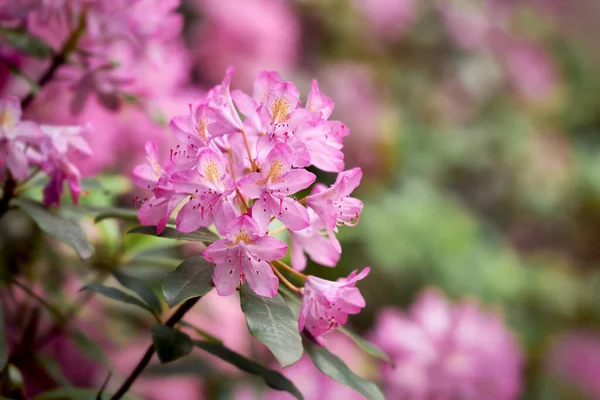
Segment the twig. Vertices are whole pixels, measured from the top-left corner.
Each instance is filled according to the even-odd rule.
[[[107,386],[112,375],[112,371],[111,373],[110,370],[98,393],[96,397],[96,400],[102,400],[102,395],[104,392]]]
[[[155,352],[155,348],[153,344],[151,344],[138,364],[116,393],[112,396],[110,400],[117,400],[123,397],[134,382],[147,366]],[[197,297],[186,300],[164,324],[169,327],[174,327],[183,317],[196,303],[201,297]]]
[[[284,285],[290,290],[296,293],[300,293],[300,289],[295,286],[285,278],[281,272],[271,263],[269,263],[272,269],[275,274]]]

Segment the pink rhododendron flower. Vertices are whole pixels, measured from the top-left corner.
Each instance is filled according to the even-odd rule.
[[[336,265],[340,258],[341,253],[323,233],[325,229],[323,222],[313,210],[309,208],[308,210],[310,221],[310,226],[302,230],[289,232],[291,244],[291,264],[293,268],[299,271],[305,269],[307,261],[305,253],[314,261],[319,264],[324,266],[333,267]]]
[[[518,345],[501,319],[497,315],[484,312],[474,303],[465,303],[454,306],[436,291],[426,291],[420,296],[407,316],[393,309],[386,309],[380,314],[372,337],[375,343],[395,361],[396,366],[381,365],[388,398],[404,397],[418,399],[438,398],[443,399],[463,398],[508,400],[517,398],[521,384],[520,380],[522,359]]]
[[[50,181],[44,190],[44,203],[48,205],[60,203],[60,195],[62,192],[63,182],[67,181],[70,189],[73,202],[77,204],[81,190],[80,185],[81,174],[73,161],[77,158],[87,157],[92,155],[92,151],[88,144],[82,136],[91,130],[90,126],[83,127],[75,126],[59,126],[41,125],[40,129],[46,134],[41,143],[40,163],[42,170],[50,176]]]
[[[0,98],[0,175],[4,175],[7,168],[15,180],[25,180],[29,175],[29,166],[36,165],[50,177],[50,181],[44,189],[44,203],[48,205],[53,204],[59,204],[64,181],[68,182],[74,204],[78,202],[80,191],[80,172],[74,163],[74,159],[90,156],[93,152],[82,135],[90,130],[90,126],[66,126],[38,125],[29,121],[21,121],[21,104],[15,97]]]
[[[278,287],[278,281],[267,261],[275,260],[283,257],[288,249],[286,244],[270,236],[260,236],[261,231],[257,223],[247,215],[243,215],[230,222],[225,232],[226,239],[218,240],[205,249],[203,254],[207,260],[216,264],[213,280],[219,294],[223,296],[231,295],[235,290],[238,284],[247,280],[249,285],[257,294],[268,297],[275,297]]]
[[[355,270],[346,278],[340,278],[335,282],[311,276],[307,277],[302,294],[302,304],[299,321],[299,330],[301,331],[305,329],[316,338],[333,329],[345,324],[349,314],[357,314],[366,304],[359,290],[355,286],[358,281],[364,279],[370,271],[369,266],[359,273]]]
[[[177,229],[184,232],[190,232],[210,225],[214,222],[218,228],[225,227],[230,220],[235,214],[232,206],[227,198],[235,189],[235,184],[228,174],[221,154],[211,148],[202,148],[197,155],[198,164],[195,170],[184,170],[173,174],[170,179],[176,192],[189,195],[190,199],[177,214]]]
[[[258,294],[271,297],[277,293],[278,281],[268,262],[282,258],[286,253],[287,245],[267,235],[272,219],[278,219],[291,233],[294,246],[293,266],[301,270],[306,264],[305,251],[313,260],[333,267],[341,255],[341,248],[335,236],[338,225],[355,225],[363,203],[348,196],[359,185],[362,174],[359,168],[341,172],[331,189],[318,184],[309,196],[300,202],[294,195],[313,184],[317,176],[303,168],[309,165],[328,171],[341,171],[343,167],[342,141],[349,131],[341,122],[328,120],[334,108],[334,102],[322,92],[314,80],[304,108],[300,99],[300,93],[293,83],[285,81],[275,71],[262,71],[256,79],[252,96],[238,90],[230,91],[233,68],[228,68],[223,81],[190,105],[188,114],[174,117],[169,124],[180,144],[171,149],[170,156],[163,163],[159,163],[158,146],[152,142],[146,145],[148,164],[136,167],[134,171],[135,184],[150,192],[149,196],[137,200],[140,221],[145,225],[155,225],[158,233],[162,231],[174,210],[185,201],[176,218],[176,228],[187,233],[214,224],[218,232],[226,237],[210,245],[203,253],[207,260],[216,263],[213,279],[219,295],[226,296],[232,294],[240,283],[246,282]],[[341,316],[337,316],[339,324],[346,321]],[[242,121],[236,106],[246,118]],[[353,287],[354,283],[347,283],[344,288]],[[347,312],[359,312],[350,307]]]
[[[29,146],[37,143],[43,135],[38,126],[32,122],[21,120],[21,106],[19,100],[15,97],[10,96],[8,97],[0,98],[0,176],[4,174],[6,167],[15,179],[21,180],[27,178],[29,174],[29,161],[26,153]]]
[[[305,208],[294,199],[286,197],[310,186],[317,179],[314,174],[304,169],[291,169],[291,162],[292,156],[290,148],[283,144],[278,144],[269,153],[262,164],[262,172],[251,173],[238,181],[238,185],[251,199],[257,199],[254,203],[252,209],[252,216],[265,233],[268,229],[271,215],[283,222],[292,232],[309,227],[309,216]]]
[[[329,188],[325,188],[324,185],[316,185],[310,196],[306,198],[307,205],[314,210],[316,214],[320,217],[323,223],[331,241],[335,248],[341,251],[341,247],[334,234],[337,230],[337,224],[349,225],[356,224],[363,205],[361,201],[355,198],[349,197],[349,195],[359,184],[362,177],[362,171],[358,167],[339,174],[334,184]]]

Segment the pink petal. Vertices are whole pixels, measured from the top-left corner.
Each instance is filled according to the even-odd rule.
[[[284,198],[279,201],[274,200],[270,200],[271,210],[274,216],[288,227],[289,230],[296,231],[307,228],[310,224],[310,220],[309,215],[306,209],[294,199],[290,198]]]
[[[234,259],[231,263],[226,263],[216,264],[213,275],[213,282],[219,295],[222,296],[228,296],[233,294],[236,290],[237,286],[240,281],[240,272],[238,260]],[[204,251],[208,250],[208,248]]]
[[[254,172],[247,175],[242,178],[237,182],[237,186],[248,196],[252,199],[255,199],[260,197],[261,190],[261,186],[263,186],[258,184],[262,180],[262,176],[259,172]]]
[[[242,258],[243,270],[245,274],[245,278],[254,292],[259,295],[272,298],[277,294],[279,283],[278,279],[274,274],[270,266],[264,261],[258,262],[252,259],[248,262],[248,258]]]
[[[249,252],[255,255],[261,259],[266,261],[270,261],[282,258],[286,255],[287,249],[287,244],[284,242],[267,235],[260,238],[256,240],[255,244],[246,246]]]

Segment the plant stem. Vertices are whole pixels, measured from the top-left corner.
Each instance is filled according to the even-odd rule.
[[[288,228],[284,225],[274,230],[269,232],[269,235],[273,236],[279,233],[286,231]]]
[[[151,344],[138,364],[116,393],[112,396],[110,400],[117,400],[123,397],[132,385],[149,363],[156,350],[154,345]],[[174,327],[183,317],[196,303],[201,297],[197,297],[186,300],[164,324],[169,327]]]
[[[251,166],[253,172],[256,171],[256,166],[252,157],[248,141],[244,130],[243,129],[240,131],[243,137],[244,142],[246,150]]]
[[[304,282],[306,280],[307,276],[307,275],[301,273],[295,270],[286,264],[279,260],[274,260],[273,262],[278,266],[284,269],[288,272],[290,273]]]
[[[272,269],[275,274],[284,285],[290,290],[296,293],[300,293],[300,289],[295,286],[285,278],[281,272],[271,263],[269,263]]]
[[[39,90],[54,77],[56,72],[67,60],[70,54],[76,47],[78,41],[85,31],[86,25],[86,14],[84,10],[80,15],[78,25],[75,30],[71,34],[59,52],[53,58],[49,67],[40,78],[37,83],[38,90]],[[22,109],[24,109],[34,100],[36,93],[32,91],[22,100],[21,105]]]

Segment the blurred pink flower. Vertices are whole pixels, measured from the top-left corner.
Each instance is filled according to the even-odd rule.
[[[319,341],[323,342],[321,336],[335,328],[342,326],[346,323],[349,314],[357,314],[367,305],[359,289],[355,287],[357,282],[363,279],[368,275],[370,268],[366,267],[359,274],[356,269],[346,278],[340,278],[334,282],[309,275],[302,290],[302,305],[298,325],[300,332],[305,329]]]
[[[370,28],[376,35],[385,39],[394,40],[402,36],[411,27],[417,16],[419,4],[419,0],[355,0],[356,6],[368,23]]]
[[[469,302],[454,306],[437,291],[429,290],[422,293],[407,315],[393,309],[386,309],[380,313],[371,339],[396,362],[395,368],[386,364],[381,366],[387,394],[386,398],[393,399],[409,398],[450,400],[458,398],[473,399],[506,400],[516,399],[520,390],[522,358],[519,347],[502,320],[496,314],[483,312],[477,304]]]
[[[487,0],[478,1],[466,0],[438,0],[437,5],[447,29],[452,39],[460,46],[469,50],[483,50],[491,44],[495,37],[495,35],[504,30],[510,15],[511,7],[506,7],[506,4]]]
[[[290,70],[294,65],[298,56],[300,28],[298,20],[291,7],[291,2],[280,0],[197,0],[201,15],[201,22],[194,35],[194,45],[197,62],[203,72],[213,81],[220,80],[223,69],[232,64],[237,70],[236,79],[242,89],[249,89],[257,73],[264,69]]]
[[[550,96],[557,85],[557,74],[551,59],[542,47],[532,42],[510,38],[499,39],[499,42],[496,46],[496,51],[506,64],[508,75],[508,79],[515,91],[523,98],[530,101],[542,101],[546,99]]]
[[[589,332],[570,332],[560,337],[551,350],[548,356],[548,360],[549,368],[565,383],[574,384],[592,399],[600,398],[600,336]]]

